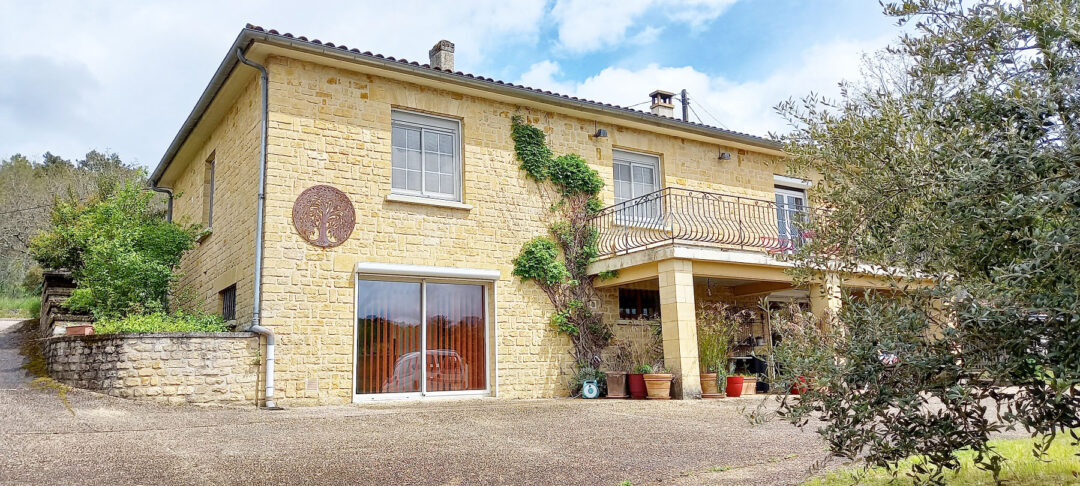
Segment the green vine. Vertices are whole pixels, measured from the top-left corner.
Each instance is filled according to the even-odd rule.
[[[603,187],[603,179],[577,154],[568,154],[555,157],[547,144],[543,130],[528,124],[520,115],[511,118],[511,132],[521,170],[538,183],[550,182],[557,189],[558,199],[551,207],[555,219],[549,227],[550,236],[539,236],[527,242],[514,260],[514,275],[537,284],[547,295],[556,309],[551,321],[552,327],[571,338],[576,368],[581,369],[588,367],[597,368],[601,363],[601,351],[610,343],[612,332],[599,313],[593,312],[600,303],[593,284],[595,277],[588,274],[587,267],[598,255],[598,232],[588,225],[588,220],[602,208],[597,196]]]

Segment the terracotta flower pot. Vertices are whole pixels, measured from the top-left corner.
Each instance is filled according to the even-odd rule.
[[[627,394],[627,373],[623,372],[610,372],[606,374],[607,392],[607,398],[616,399],[630,398]]]
[[[757,385],[757,377],[744,377],[743,389],[742,394],[745,395],[756,395]]]
[[[673,378],[673,374],[659,373],[651,373],[649,374],[644,374],[643,377],[647,390],[647,399],[662,400],[666,400],[671,398],[670,393],[671,385]]]
[[[628,380],[630,396],[631,399],[645,399],[647,394],[646,387],[643,374],[633,373],[628,375]]]
[[[66,335],[94,335],[94,329],[92,324],[83,324],[81,325],[74,325],[66,327],[65,331]]]
[[[702,398],[721,398],[724,396],[718,391],[717,377],[717,373],[702,373],[700,376],[700,381],[702,393]]]
[[[728,376],[726,386],[726,395],[729,397],[737,397],[741,396],[743,390],[744,380],[742,376]]]

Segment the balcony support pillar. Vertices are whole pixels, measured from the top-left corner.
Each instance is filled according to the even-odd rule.
[[[658,273],[664,357],[664,363],[667,370],[675,375],[672,391],[673,397],[681,399],[700,398],[701,394],[696,324],[693,276],[693,263],[689,260],[670,259],[658,262]]]
[[[817,317],[822,326],[829,328],[835,325],[837,316],[841,309],[842,302],[841,295],[841,285],[839,276],[834,273],[826,273],[819,283],[809,284],[810,302],[811,312]]]

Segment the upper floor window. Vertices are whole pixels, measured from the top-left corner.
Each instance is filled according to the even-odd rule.
[[[615,191],[615,200],[616,204],[654,192],[660,189],[659,172],[659,157],[652,155],[617,150],[613,152],[613,160]]]
[[[212,228],[214,212],[214,199],[215,181],[216,159],[215,153],[211,155],[207,160],[204,167],[203,202],[203,223],[207,229]]]
[[[802,244],[805,236],[801,227],[803,214],[807,209],[805,189],[780,186],[775,186],[777,229],[781,245],[785,249],[794,249]]]
[[[461,198],[461,160],[459,147],[460,123],[452,119],[396,110],[392,111],[392,192],[459,201]]]

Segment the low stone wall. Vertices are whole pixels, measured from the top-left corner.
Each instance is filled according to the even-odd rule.
[[[72,386],[96,391],[114,396],[174,404],[213,404],[228,405],[255,404],[260,358],[259,339],[255,333],[241,332],[237,333],[163,333],[74,336],[59,336],[46,339],[43,348],[49,374],[56,380]]]

